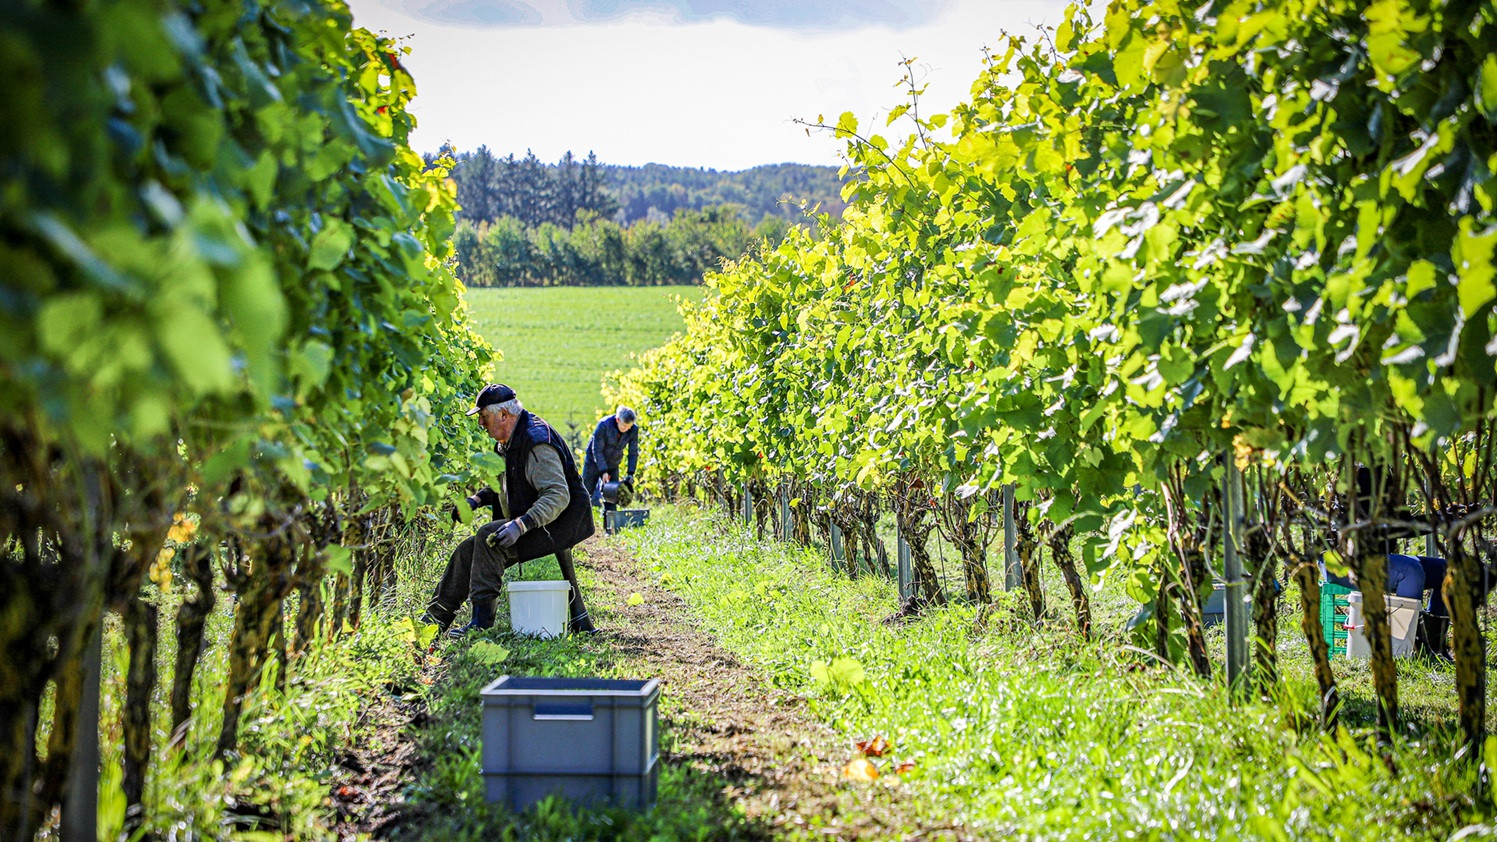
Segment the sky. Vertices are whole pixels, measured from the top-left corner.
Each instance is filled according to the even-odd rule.
[[[418,151],[433,151],[447,141],[463,152],[485,144],[499,156],[530,151],[552,163],[569,150],[582,157],[592,150],[604,163],[636,165],[652,162],[732,171],[769,163],[841,164],[844,145],[828,132],[807,132],[794,119],[835,121],[846,110],[891,136],[909,134],[910,126],[882,129],[889,110],[906,101],[901,60],[912,57],[916,84],[928,86],[919,103],[923,114],[945,111],[965,99],[982,66],[983,48],[995,45],[1000,32],[1033,33],[1037,25],[1059,23],[1065,5],[1062,0],[349,0],[357,25],[404,39],[413,50],[405,60],[419,91],[412,108],[419,125],[411,141]]]

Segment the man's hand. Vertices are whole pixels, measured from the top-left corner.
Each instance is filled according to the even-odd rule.
[[[455,504],[449,505],[449,511],[453,523],[456,524],[461,522],[461,517],[459,507]]]
[[[603,472],[600,476],[602,482],[606,483],[611,481],[611,476],[608,472]]]
[[[515,519],[506,523],[493,535],[494,541],[500,548],[508,548],[513,547],[526,529],[519,519]]]

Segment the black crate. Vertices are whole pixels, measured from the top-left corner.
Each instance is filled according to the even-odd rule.
[[[614,534],[623,528],[643,526],[648,519],[651,510],[645,509],[617,509],[604,511],[604,528],[606,534]]]

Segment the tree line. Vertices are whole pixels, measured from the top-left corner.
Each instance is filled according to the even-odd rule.
[[[703,210],[680,209],[668,224],[644,221],[626,227],[610,219],[585,214],[570,228],[547,221],[533,228],[512,217],[501,217],[491,222],[460,222],[453,238],[457,274],[469,287],[553,286],[641,286],[698,284],[705,273],[719,269],[724,261],[743,254],[759,241],[778,243],[792,224],[778,217],[766,217],[752,226],[732,207],[714,207]]]
[[[461,208],[455,239],[456,274],[471,286],[625,285],[697,284],[705,273],[746,252],[756,242],[778,243],[791,225],[810,221],[806,208],[837,216],[843,208],[837,168],[790,164],[769,165],[737,173],[651,164],[639,168],[602,165],[592,152],[580,159],[569,152],[555,164],[545,164],[533,153],[497,157],[486,146],[465,154],[444,149],[454,162],[451,173]]]

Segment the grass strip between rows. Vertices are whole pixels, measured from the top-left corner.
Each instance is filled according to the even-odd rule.
[[[1285,840],[1385,836],[1444,839],[1460,827],[1491,817],[1492,803],[1477,795],[1477,764],[1450,761],[1450,731],[1439,725],[1413,730],[1393,748],[1396,775],[1383,764],[1366,729],[1324,735],[1305,725],[1314,698],[1307,682],[1294,680],[1278,702],[1233,705],[1221,687],[1141,662],[1114,640],[1084,645],[1065,627],[1031,627],[1002,605],[983,619],[963,605],[938,610],[909,625],[890,627],[878,621],[896,605],[892,583],[871,577],[850,581],[831,572],[815,552],[752,539],[742,527],[694,510],[664,508],[628,540],[643,563],[699,613],[701,622],[725,647],[763,669],[771,683],[810,696],[816,713],[853,741],[882,733],[892,742],[892,752],[874,760],[884,774],[871,786],[919,786],[929,814],[991,833],[1074,838],[1254,837]],[[915,767],[905,776],[892,774],[895,765],[909,760]],[[1299,633],[1286,619],[1288,638]]]

